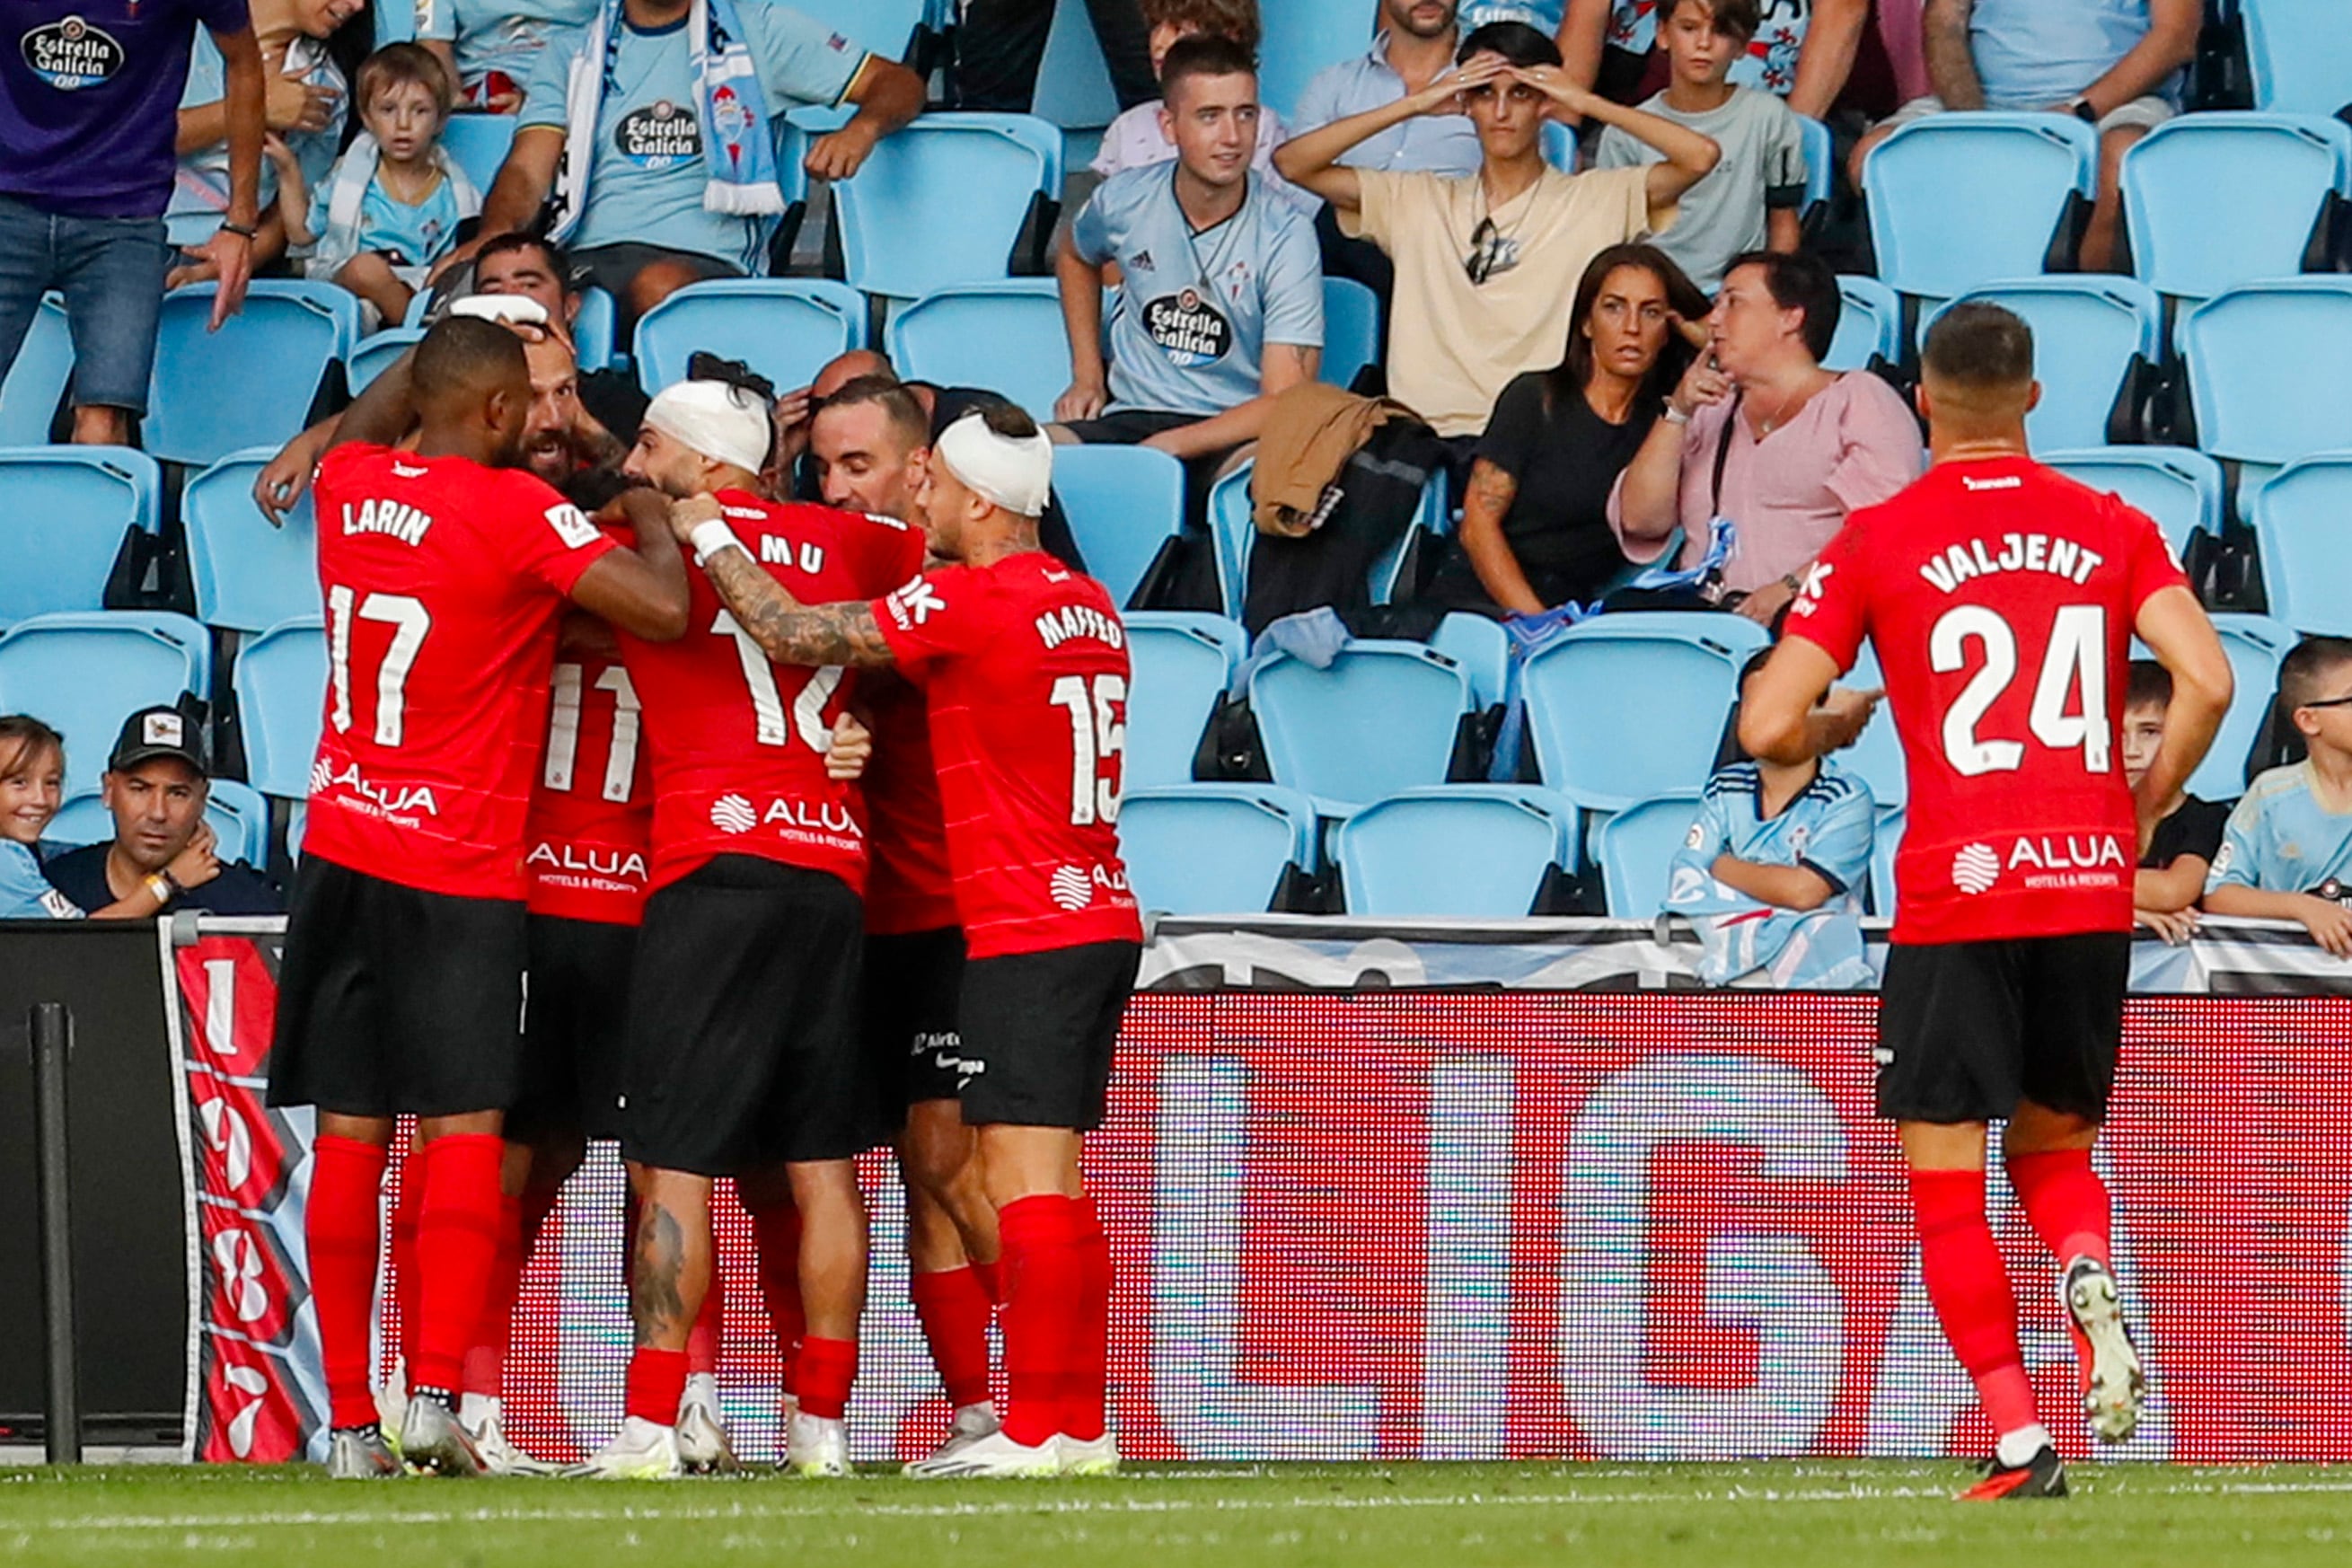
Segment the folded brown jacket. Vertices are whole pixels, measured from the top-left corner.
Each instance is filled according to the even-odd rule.
[[[1251,485],[1254,521],[1259,531],[1280,537],[1300,537],[1313,530],[1328,492],[1349,458],[1368,441],[1372,432],[1393,417],[1416,418],[1410,409],[1391,400],[1365,398],[1318,381],[1296,384],[1275,398],[1260,437]]]

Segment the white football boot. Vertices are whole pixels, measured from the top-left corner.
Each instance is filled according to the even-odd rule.
[[[687,1473],[694,1475],[732,1474],[740,1468],[719,1399],[715,1374],[697,1373],[688,1378],[675,1431],[679,1458]]]
[[[605,1480],[667,1480],[684,1474],[674,1428],[630,1415],[612,1441],[587,1460],[566,1468],[562,1474],[569,1478]]]
[[[2145,1373],[2122,1312],[2116,1283],[2108,1269],[2094,1258],[2076,1258],[2066,1272],[2061,1294],[2078,1333],[2077,1349],[2082,1361],[2084,1413],[2095,1436],[2102,1444],[2114,1445],[2129,1440],[2137,1426],[2145,1392]]]
[[[406,1400],[400,1442],[401,1458],[410,1471],[455,1479],[485,1475],[487,1468],[481,1452],[454,1410],[438,1398],[418,1396]]]
[[[397,1479],[406,1474],[397,1458],[394,1455],[378,1428],[359,1427],[337,1429],[331,1433],[331,1448],[325,1466],[330,1479],[341,1480]]]
[[[954,1413],[949,1433],[939,1447],[924,1460],[914,1461],[904,1467],[902,1473],[913,1475],[915,1465],[951,1457],[974,1442],[996,1433],[1002,1427],[992,1401],[982,1401],[958,1408]]]
[[[1076,1477],[1109,1477],[1118,1474],[1120,1457],[1116,1434],[1107,1428],[1098,1439],[1082,1442],[1065,1434],[1056,1438],[1060,1461],[1060,1474]]]
[[[904,1474],[924,1479],[1043,1479],[1063,1474],[1060,1438],[1050,1438],[1034,1447],[1017,1443],[1001,1429],[968,1443],[952,1455],[940,1455],[907,1465]]]
[[[812,1479],[837,1479],[851,1475],[845,1422],[814,1416],[796,1409],[791,1414],[787,1426],[787,1454],[784,1468],[793,1475]]]

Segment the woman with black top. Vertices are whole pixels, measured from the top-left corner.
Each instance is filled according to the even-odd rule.
[[[1583,274],[1576,292],[1565,359],[1551,370],[1522,374],[1503,391],[1475,452],[1458,537],[1426,595],[1444,607],[1505,617],[1599,598],[1602,586],[1627,564],[1605,514],[1612,485],[1643,444],[1694,353],[1674,322],[1703,321],[1709,303],[1669,257],[1646,245],[1626,244],[1601,250]]]

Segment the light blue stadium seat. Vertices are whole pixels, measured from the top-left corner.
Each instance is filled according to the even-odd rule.
[[[2036,375],[2043,389],[2040,405],[2028,416],[2027,431],[2035,450],[2095,446],[2107,443],[2119,396],[2128,385],[2135,401],[2163,356],[2163,304],[2148,285],[2120,277],[2065,276],[2028,278],[1990,283],[1970,289],[1952,303],[1975,301],[2002,306],[2021,317],[2033,331]],[[2134,409],[2125,408],[2125,425],[2115,434],[2128,437],[2138,428]],[[1922,323],[1921,342],[1937,317],[1940,310]]]
[[[207,331],[215,288],[208,283],[175,289],[163,300],[149,413],[142,424],[142,445],[159,459],[200,467],[247,447],[282,445],[303,428],[322,376],[331,362],[346,358],[360,339],[357,297],[330,283],[264,279],[252,283],[242,310],[215,333]]]
[[[1118,825],[1121,853],[1139,902],[1147,910],[1179,915],[1248,915],[1266,912],[1291,867],[1308,874],[1316,867],[1316,812],[1310,800],[1295,791],[1262,784],[1191,784],[1129,791],[1122,801]]]
[[[640,385],[650,395],[685,378],[691,354],[700,351],[747,363],[751,369],[772,380],[779,393],[805,387],[826,362],[866,342],[866,307],[856,292],[835,282],[799,279],[745,279],[702,281],[673,293],[638,321],[633,356]]]
[[[486,198],[511,146],[520,121],[516,114],[462,112],[450,115],[443,127],[441,142],[471,183]]]
[[[2097,142],[2093,127],[2064,114],[1974,111],[1944,113],[1906,125],[1872,151],[1863,174],[1878,277],[1900,293],[1939,300],[1951,298],[1986,280],[2042,273],[2056,242],[2073,237],[2069,218],[2095,194]]]
[[[1120,111],[1087,8],[1083,3],[1056,4],[1033,98],[1032,113],[1057,126],[1071,129],[1106,128]],[[960,0],[932,0],[930,25],[940,31],[956,25]]]
[[[2339,0],[2240,0],[2256,106],[2265,110],[2330,116],[2352,103],[2352,40]]]
[[[584,373],[626,363],[627,355],[615,353],[615,304],[612,296],[602,289],[592,287],[581,290],[579,306],[571,326],[579,369]],[[430,290],[419,290],[413,298],[402,326],[423,330],[434,299]]]
[[[0,447],[37,446],[48,441],[51,425],[70,376],[74,357],[67,319],[61,301],[53,296],[44,298],[14,363],[0,384]]]
[[[175,702],[184,693],[205,694],[210,687],[210,641],[203,626],[183,616],[156,612],[115,611],[39,616],[20,622],[0,636],[0,712],[30,712],[61,731],[67,742],[66,789],[69,792],[96,787],[116,735],[127,716],[144,707]]]
[[[1327,277],[1323,282],[1324,335],[1319,380],[1333,385],[1349,388],[1363,367],[1379,360],[1381,353],[1380,310],[1377,298],[1367,286],[1348,278]]]
[[[1207,520],[1221,595],[1229,616],[1241,616],[1246,591],[1249,562],[1258,538],[1250,488],[1255,463],[1245,461],[1213,484],[1207,503]],[[1438,535],[1448,531],[1444,475],[1436,473],[1424,485],[1418,514],[1390,549],[1373,562],[1369,573],[1370,602],[1377,605],[1393,603],[1415,528]]]
[[[1574,132],[1568,127],[1555,121],[1547,120],[1541,127],[1540,143],[1543,155],[1548,165],[1571,174],[1577,172],[1578,148]]]
[[[264,795],[297,800],[307,799],[323,714],[328,663],[322,618],[314,616],[281,623],[244,647],[231,675],[247,764],[247,782]]]
[[[1411,791],[1376,802],[1345,819],[1336,830],[1336,847],[1349,913],[1393,917],[1517,920],[1529,915],[1552,868],[1570,868],[1575,863],[1579,817],[1575,805],[1549,790],[1520,785],[1461,784]]]
[[[268,807],[258,793],[233,779],[212,779],[207,794],[205,819],[215,834],[215,854],[222,862],[242,861],[257,866],[264,860],[268,833]],[[68,798],[51,820],[41,840],[45,855],[112,841],[115,832],[113,819],[99,791],[93,790]]]
[[[1839,323],[1830,350],[1822,362],[1824,367],[1840,373],[1868,368],[1874,355],[1895,364],[1903,359],[1901,300],[1895,290],[1873,277],[1842,274],[1838,280],[1843,302]]]
[[[2352,449],[2352,401],[2342,395],[2342,367],[2352,363],[2352,277],[2302,277],[2267,281],[2228,289],[2192,311],[2180,325],[2181,342],[2200,449],[2243,465],[2248,482],[2312,452]]]
[[[348,387],[354,397],[424,337],[425,329],[419,327],[400,327],[383,330],[362,339],[352,349],[346,369]]]
[[[2323,216],[2334,211],[2330,196],[2352,195],[2352,126],[2321,116],[2211,111],[2185,115],[2160,125],[2126,153],[2122,163],[2121,196],[2136,276],[2163,295],[2202,300],[2237,283],[2299,273]]]
[[[2220,533],[2222,524],[2225,493],[2224,477],[2219,463],[2203,453],[2184,447],[2139,446],[2094,447],[2041,453],[2042,462],[2093,488],[2116,494],[2156,521],[2176,551],[2184,553],[2194,532]]]
[[[1907,799],[1907,776],[1891,706],[1882,700],[1863,734],[1853,747],[1836,754],[1836,763],[1864,784],[1880,807],[1899,806]],[[1859,651],[1853,668],[1836,684],[1856,689],[1884,689],[1885,683],[1874,646],[1865,640]]]
[[[1669,886],[1672,858],[1683,847],[1700,807],[1699,795],[1686,791],[1651,798],[1609,816],[1593,829],[1594,857],[1601,870],[1610,918],[1647,921],[1661,912]]]
[[[1007,277],[1013,247],[1036,198],[1058,201],[1061,190],[1061,132],[1031,116],[966,112],[921,118],[881,142],[855,176],[833,186],[846,281],[867,294],[911,300],[959,283]],[[956,213],[957,222],[943,226],[936,220],[941,212]]]
[[[2252,495],[2252,518],[2270,616],[2300,634],[2352,636],[2352,451],[2318,455],[2288,465]]]
[[[228,457],[189,481],[181,506],[198,619],[215,628],[254,635],[291,618],[321,615],[315,515],[308,490],[279,526],[273,526],[253,500],[252,492],[259,469],[276,456],[270,448],[257,448]]]
[[[1480,710],[1504,702],[1508,676],[1509,639],[1501,624],[1484,616],[1462,612],[1448,613],[1428,640],[1433,648],[1462,665],[1469,678],[1474,703]]]
[[[1807,179],[1800,219],[1808,223],[1817,221],[1833,195],[1836,163],[1833,136],[1825,122],[1800,114],[1799,120],[1807,165]]]
[[[1124,607],[1167,540],[1178,531],[1183,519],[1184,477],[1182,463],[1169,454],[1143,447],[1083,446],[1057,448],[1054,455],[1054,487],[1090,574],[1104,584],[1115,602]]]
[[[892,60],[910,60],[917,32],[926,22],[930,11],[929,0],[793,0],[793,9],[831,26],[854,43]]]
[[[2189,791],[2206,799],[2229,800],[2243,793],[2245,763],[2267,717],[2276,690],[2278,665],[2298,640],[2293,628],[2273,616],[2237,614],[2217,614],[2211,617],[2232,668],[2235,684],[2231,705],[2206,756],[2189,780]]]
[[[1869,906],[1878,918],[1893,919],[1896,900],[1895,862],[1906,820],[1906,813],[1902,807],[1881,805],[1878,810],[1870,867]]]
[[[0,627],[37,614],[102,609],[107,581],[129,531],[157,531],[161,477],[153,459],[134,449],[91,446],[0,448]]]
[[[1261,7],[1263,26],[1259,85],[1261,100],[1292,124],[1297,100],[1315,74],[1326,67],[1370,49],[1374,8],[1353,0],[1278,0]]]
[[[1209,719],[1234,679],[1246,653],[1246,639],[1240,626],[1221,616],[1191,613],[1140,612],[1125,615],[1131,666],[1123,780],[1129,790],[1189,782],[1193,777],[1193,760]]]
[[[1702,788],[1710,773],[1742,664],[1769,639],[1762,626],[1728,613],[1633,612],[1604,615],[1576,626],[1527,663],[1521,674],[1531,736],[1544,782],[1589,811],[1622,811],[1648,797]]]
[[[1051,420],[1057,397],[1070,384],[1071,370],[1057,289],[1051,279],[1007,279],[947,288],[909,303],[895,314],[886,329],[886,351],[900,376],[946,386],[976,387],[1001,394],[1041,420]]]
[[[1246,687],[1274,780],[1330,804],[1327,816],[1413,788],[1446,783],[1460,719],[1470,708],[1469,680],[1461,666],[1421,643],[1366,638],[1353,643],[1324,670],[1283,655],[1253,666]]]

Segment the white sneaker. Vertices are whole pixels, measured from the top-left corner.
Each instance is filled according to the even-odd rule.
[[[399,1436],[404,1425],[408,1397],[404,1362],[396,1358],[383,1384],[374,1392],[374,1401],[379,1417],[379,1429],[395,1455],[399,1454]]]
[[[660,1480],[678,1478],[683,1472],[674,1429],[630,1415],[614,1439],[586,1461],[566,1468],[562,1473],[568,1478],[609,1480]]]
[[[502,1409],[498,1400],[484,1401],[489,1408],[468,1419],[469,1413],[461,1406],[460,1418],[466,1421],[483,1460],[486,1474],[496,1476],[541,1476],[554,1473],[556,1468],[534,1458],[509,1439],[502,1430]]]
[[[2127,1441],[2137,1426],[2145,1389],[2144,1373],[2122,1312],[2116,1281],[2108,1269],[2093,1258],[2077,1258],[2066,1271],[2062,1294],[2079,1337],[2084,1412],[2095,1436],[2103,1445]]]
[[[814,1416],[794,1409],[787,1424],[787,1456],[784,1468],[794,1476],[818,1479],[843,1478],[851,1475],[845,1422]]]
[[[677,1447],[681,1463],[688,1473],[696,1475],[731,1474],[740,1468],[713,1390],[707,1398],[698,1396],[698,1391],[689,1385],[675,1430]]]
[[[1110,1477],[1119,1472],[1120,1458],[1116,1434],[1107,1429],[1101,1437],[1089,1441],[1080,1441],[1064,1434],[1055,1439],[1058,1449],[1061,1474],[1075,1477]]]
[[[953,1454],[940,1454],[906,1466],[904,1474],[916,1479],[1036,1479],[1052,1477],[1064,1473],[1058,1438],[1034,1447],[1018,1444],[1001,1429],[971,1441]]]

